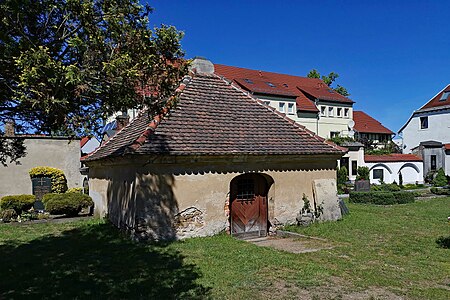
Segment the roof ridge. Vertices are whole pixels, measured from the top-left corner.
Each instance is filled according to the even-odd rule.
[[[242,93],[250,99],[258,104],[267,108],[284,120],[289,122],[292,125],[298,129],[302,130],[313,138],[336,149],[340,151],[345,151],[346,148],[341,147],[332,142],[328,141],[324,138],[319,136],[310,130],[305,127],[305,126],[298,123],[289,117],[285,114],[280,112],[274,108],[265,104],[264,105],[264,101],[260,100],[238,86],[232,81],[228,81],[224,76],[220,76],[214,73],[213,75],[219,78],[238,91]]]
[[[155,115],[142,133],[133,141],[127,146],[123,154],[124,155],[137,150],[145,143],[149,136],[153,134],[158,126],[165,117],[169,114],[171,109],[174,108],[180,95],[192,79],[193,76],[188,75],[184,76],[179,85],[175,90],[173,94],[168,99],[165,106],[161,109],[159,113]]]

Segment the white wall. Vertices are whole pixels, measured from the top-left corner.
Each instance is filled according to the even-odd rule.
[[[378,184],[380,183],[379,179],[373,179],[373,169],[382,169],[383,171],[384,183],[393,183],[394,181],[399,184],[399,173],[401,172],[403,179],[403,184],[423,183],[423,162],[382,162],[378,163],[364,163],[370,170],[370,184]]]
[[[439,112],[416,113],[402,132],[404,148],[402,153],[411,153],[411,149],[419,145],[420,142],[434,140],[443,143],[450,143],[450,108]],[[420,117],[425,117],[423,116],[428,116],[428,129],[420,129]]]

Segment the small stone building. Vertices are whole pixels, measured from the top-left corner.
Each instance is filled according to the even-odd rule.
[[[95,213],[108,217],[116,226],[127,230],[141,238],[156,239],[169,239],[211,235],[226,230],[236,236],[264,236],[279,224],[295,223],[297,215],[303,206],[302,197],[306,196],[314,207],[321,206],[325,213],[320,217],[324,220],[335,220],[341,218],[336,191],[336,162],[344,153],[342,148],[327,142],[230,82],[214,74],[212,66],[201,67],[192,77],[186,77],[161,114],[150,116],[146,110],[141,113],[85,160],[89,170],[89,191],[95,203]]]

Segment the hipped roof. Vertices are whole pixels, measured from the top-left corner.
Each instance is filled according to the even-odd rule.
[[[90,161],[126,155],[141,155],[158,154],[183,155],[343,155],[343,148],[328,142],[257,99],[252,97],[235,85],[213,74],[196,74],[186,85],[182,84],[179,90],[176,107],[165,111],[155,117],[149,116],[148,111],[143,111],[130,123],[88,157],[84,161]]]

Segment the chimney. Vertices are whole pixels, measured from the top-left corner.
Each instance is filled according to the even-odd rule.
[[[203,57],[198,57],[198,56],[193,59],[193,60],[190,65],[189,70],[195,73],[202,73],[213,74],[215,70],[214,71],[214,66],[212,62],[207,59]]]
[[[8,119],[5,121],[4,130],[4,136],[7,137],[14,137],[15,135],[15,121],[12,119]]]
[[[126,126],[129,122],[129,117],[126,113],[122,113],[121,115],[116,116],[116,129],[117,133],[119,131]]]

